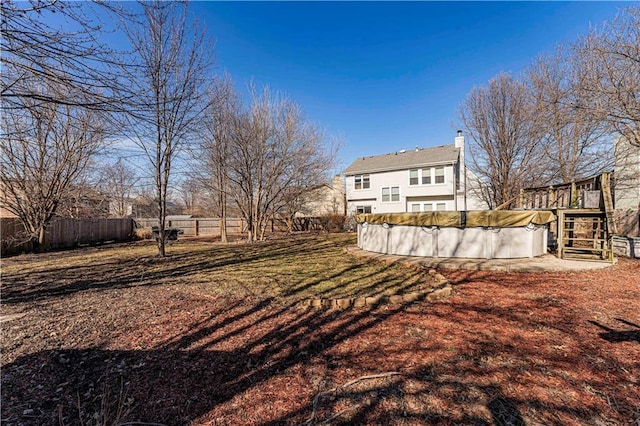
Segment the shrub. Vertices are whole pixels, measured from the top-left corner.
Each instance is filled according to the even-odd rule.
[[[323,230],[330,232],[343,232],[345,227],[346,220],[346,216],[341,214],[326,214],[319,217]]]
[[[140,240],[153,239],[153,237],[152,228],[136,228],[134,231],[134,239],[136,240]]]

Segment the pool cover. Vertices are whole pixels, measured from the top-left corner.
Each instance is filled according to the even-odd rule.
[[[397,225],[422,226],[456,227],[460,228],[469,227],[524,227],[530,224],[541,225],[552,222],[557,218],[551,211],[522,211],[500,210],[487,210],[485,211],[445,211],[409,213],[363,214],[356,215],[357,222],[360,223]]]

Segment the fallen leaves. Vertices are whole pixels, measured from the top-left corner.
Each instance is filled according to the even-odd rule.
[[[232,252],[214,245],[172,247],[176,254],[169,263],[150,262],[150,267],[168,267],[170,279],[139,283],[140,261],[129,271],[135,279],[115,269],[112,248],[92,249],[84,266],[79,251],[33,256],[3,261],[3,315],[23,315],[2,323],[2,424],[89,423],[108,406],[109,413],[126,412],[125,421],[156,422],[167,424],[228,424],[233,425],[321,423],[380,424],[471,424],[504,422],[534,424],[632,424],[640,419],[638,386],[640,350],[639,328],[640,261],[621,259],[618,265],[600,271],[537,274],[443,271],[453,285],[453,295],[441,301],[338,310],[293,309],[293,303],[318,280],[299,277],[290,266],[274,291],[260,291],[269,280],[258,280],[252,289],[251,274],[274,273],[272,260],[300,259],[301,253],[290,243],[249,248],[246,263],[231,265]],[[360,268],[358,260],[346,259],[339,243],[312,238],[301,242],[303,249],[322,255],[325,272],[336,279],[322,279],[325,291],[335,284],[338,295],[349,273],[362,290],[385,292],[389,282],[419,271],[398,268],[384,272],[375,264]],[[76,273],[84,282],[73,290],[58,287],[53,277],[63,275],[67,286],[74,285]],[[333,259],[352,268],[347,274],[331,271]],[[222,272],[230,275],[226,282],[205,279]],[[131,250],[134,260],[143,256],[136,245]],[[63,266],[67,255],[73,259],[69,268]],[[88,270],[96,272],[87,284]],[[233,276],[233,268],[245,268]],[[351,382],[364,376],[375,378]]]

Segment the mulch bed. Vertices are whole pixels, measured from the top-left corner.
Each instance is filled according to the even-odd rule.
[[[621,258],[617,265],[598,271],[550,274],[441,271],[453,284],[453,295],[445,300],[341,310],[301,309],[267,299],[225,298],[178,285],[101,288],[35,301],[3,302],[2,345],[2,423],[7,425],[54,424],[115,424],[127,421],[157,422],[169,425],[196,424],[233,425],[319,424],[328,419],[330,424],[466,424],[631,425],[640,423],[640,261]],[[11,285],[4,276],[3,287]]]

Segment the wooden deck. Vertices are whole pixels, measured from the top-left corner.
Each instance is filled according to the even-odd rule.
[[[518,207],[524,209],[551,210],[557,217],[555,229],[550,231],[556,236],[558,257],[565,259],[600,260],[606,260],[613,261],[612,237],[616,232],[613,214],[613,203],[611,187],[611,173],[603,173],[596,176],[578,181],[547,187],[528,188],[521,191]]]

